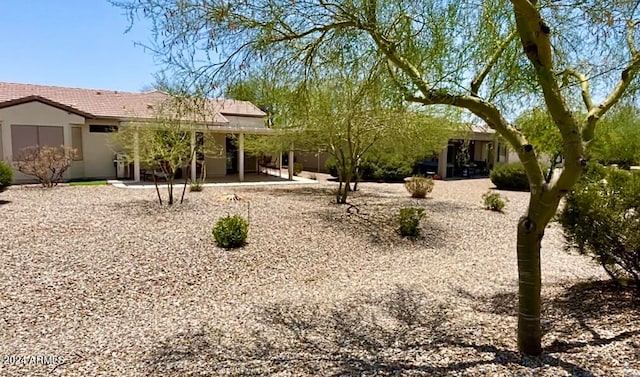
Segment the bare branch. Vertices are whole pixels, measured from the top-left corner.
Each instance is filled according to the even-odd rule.
[[[568,81],[568,77],[572,76],[578,80],[580,84],[581,88],[581,93],[583,101],[588,111],[590,111],[595,105],[592,99],[590,91],[589,84],[587,77],[583,74],[573,69],[566,69],[563,73],[563,81]]]
[[[593,107],[588,113],[582,128],[582,137],[585,142],[588,142],[592,140],[595,132],[595,126],[598,120],[618,102],[637,74],[640,69],[640,54],[636,53],[629,62],[621,74],[621,76],[612,91],[597,107]]]
[[[493,68],[508,46],[515,38],[518,35],[516,30],[514,30],[498,45],[495,52],[487,63],[483,68],[472,81],[470,91],[474,95],[478,95],[478,91],[484,80],[491,70]]]
[[[631,55],[633,56],[637,54],[637,48],[635,44],[635,26],[639,23],[632,20],[628,20],[627,23],[627,42]]]

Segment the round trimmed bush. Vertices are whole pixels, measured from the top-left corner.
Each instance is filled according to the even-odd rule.
[[[513,163],[511,164],[501,165],[494,168],[490,174],[490,179],[495,186],[499,189],[510,190],[516,190],[525,191],[529,190],[529,182],[522,163]]]
[[[13,171],[11,167],[6,163],[2,161],[0,161],[0,192],[4,191],[12,184],[13,180]]]
[[[411,177],[405,178],[405,187],[410,194],[414,198],[425,198],[427,194],[431,193],[434,186],[433,179],[420,176],[415,176]]]
[[[212,232],[218,246],[228,249],[231,248],[236,248],[245,246],[248,232],[248,222],[238,215],[233,216],[227,216],[218,220]]]

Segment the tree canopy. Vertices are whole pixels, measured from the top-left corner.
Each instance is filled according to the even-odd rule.
[[[394,83],[394,91],[406,101],[429,106],[442,105],[465,109],[497,131],[512,147],[525,167],[531,190],[529,209],[518,222],[519,315],[518,320],[518,342],[520,351],[530,354],[541,354],[540,297],[540,244],[546,226],[553,217],[561,199],[578,180],[589,154],[598,121],[624,97],[637,90],[637,73],[640,68],[639,38],[640,12],[638,1],[624,0],[542,0],[351,0],[338,2],[323,0],[131,0],[117,2],[133,19],[140,15],[151,19],[155,41],[151,47],[176,75],[203,90],[218,91],[224,81],[241,74],[253,72],[296,72],[302,79],[319,71],[330,73],[329,63],[338,62],[345,67],[360,61],[372,61],[385,68],[385,78]],[[564,168],[548,179],[538,160],[538,153],[526,135],[509,120],[523,109],[543,105],[561,137]]]

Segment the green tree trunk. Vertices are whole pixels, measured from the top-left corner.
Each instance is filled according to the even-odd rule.
[[[538,355],[542,353],[541,340],[542,334],[540,321],[541,309],[541,277],[540,254],[541,240],[544,234],[544,228],[546,224],[538,224],[528,215],[522,217],[518,223],[517,242],[517,249],[519,284],[518,340],[518,347],[521,352],[530,355]]]

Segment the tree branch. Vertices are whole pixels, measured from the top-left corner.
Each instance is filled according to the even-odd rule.
[[[566,69],[563,73],[563,81],[567,82],[569,76],[573,76],[579,81],[581,88],[581,93],[583,101],[588,111],[590,111],[595,105],[592,99],[590,91],[589,84],[588,80],[584,74],[573,69]]]
[[[595,131],[595,126],[598,120],[618,102],[640,69],[640,54],[636,53],[629,62],[621,74],[621,76],[610,94],[597,106],[592,108],[587,115],[582,130],[582,137],[584,141],[588,142],[593,139]]]
[[[516,30],[514,30],[497,46],[496,50],[490,59],[480,72],[476,75],[472,81],[470,87],[470,93],[477,96],[479,89],[483,82],[486,77],[502,55],[508,46],[515,38],[518,35]]]
[[[550,29],[543,20],[539,11],[536,7],[534,2],[527,0],[510,0],[514,7],[517,30],[521,40],[525,54],[534,67],[538,81],[542,89],[546,105],[551,117],[561,134],[563,141],[563,154],[566,159],[565,167],[557,180],[552,180],[546,187],[556,199],[549,199],[551,203],[567,192],[579,177],[583,160],[583,145],[579,126],[563,97],[553,72],[552,50],[549,36]]]
[[[639,23],[632,20],[628,20],[627,23],[627,41],[628,47],[632,56],[636,55],[637,53],[637,48],[635,44],[635,26]]]

